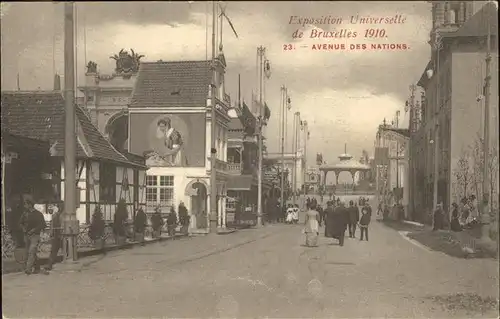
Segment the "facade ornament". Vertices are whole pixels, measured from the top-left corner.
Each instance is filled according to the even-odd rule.
[[[86,67],[87,67],[87,69],[86,73],[89,74],[96,74],[97,72],[97,63],[93,61],[89,61]]]
[[[135,53],[133,49],[130,49],[131,53],[122,48],[119,53],[109,58],[116,61],[115,73],[127,75],[132,74],[138,72],[140,61],[140,59],[144,57],[144,55],[140,55]]]

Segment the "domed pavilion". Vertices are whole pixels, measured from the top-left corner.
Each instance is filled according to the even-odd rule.
[[[350,172],[353,180],[353,185],[355,181],[355,173],[359,172],[363,174],[371,170],[370,166],[363,164],[356,160],[352,156],[347,153],[347,144],[345,147],[344,154],[339,155],[338,157],[340,161],[333,165],[328,165],[324,164],[319,167],[319,169],[323,176],[322,177],[323,185],[326,185],[326,177],[329,172],[334,172],[336,179],[336,183],[338,186],[338,179],[341,172]]]

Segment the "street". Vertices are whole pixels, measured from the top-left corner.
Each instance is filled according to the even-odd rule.
[[[342,318],[464,317],[497,317],[493,308],[482,314],[478,304],[463,309],[458,305],[445,304],[450,300],[464,295],[473,296],[479,303],[489,298],[498,299],[497,282],[497,261],[481,259],[461,260],[420,248],[404,238],[397,232],[374,221],[371,225],[369,242],[347,238],[345,246],[341,247],[321,235],[318,248],[303,247],[302,225],[272,224],[259,229],[250,229],[223,236],[212,235],[165,242],[80,260],[77,266],[58,265],[49,276],[17,274],[5,275],[3,279],[3,310],[6,317],[104,317],[190,317],[233,317]]]

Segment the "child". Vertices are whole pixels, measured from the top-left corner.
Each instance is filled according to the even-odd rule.
[[[364,237],[365,234],[366,236],[366,241],[368,241],[368,227],[370,222],[371,216],[371,214],[367,206],[364,206],[362,209],[362,214],[361,218],[359,222],[359,225],[361,233],[360,240],[362,241]]]

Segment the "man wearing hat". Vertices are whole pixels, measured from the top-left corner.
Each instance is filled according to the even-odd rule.
[[[40,233],[46,227],[46,223],[42,213],[34,208],[34,201],[31,195],[25,194],[23,198],[24,209],[19,224],[24,233],[25,244],[26,249],[25,253],[26,261],[26,267],[25,272],[27,275],[40,272],[40,267],[37,256],[38,248],[40,241]],[[45,270],[44,273],[48,273]]]

